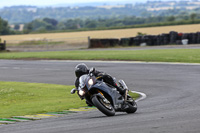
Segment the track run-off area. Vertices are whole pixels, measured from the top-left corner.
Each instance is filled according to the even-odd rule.
[[[46,83],[70,85],[74,85],[75,78],[74,71],[74,67],[79,63],[85,63],[90,67],[94,67],[98,70],[103,71],[113,76],[118,80],[123,78],[131,91],[136,91],[145,93],[148,97],[138,102],[138,111],[134,114],[118,113],[113,117],[108,117],[97,110],[91,110],[91,111],[75,113],[55,118],[44,119],[36,121],[22,122],[6,125],[0,125],[0,132],[3,133],[76,133],[80,132],[85,133],[144,133],[200,133],[200,127],[199,125],[200,121],[200,64],[174,63],[157,63],[114,61],[47,61],[43,60],[37,61],[9,60],[0,60],[0,81],[16,81],[23,82]],[[70,94],[66,91],[66,95]]]

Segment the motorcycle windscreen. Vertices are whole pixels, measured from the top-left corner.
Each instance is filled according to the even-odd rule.
[[[85,87],[87,82],[88,76],[89,75],[82,75],[79,79],[79,88],[81,89]]]

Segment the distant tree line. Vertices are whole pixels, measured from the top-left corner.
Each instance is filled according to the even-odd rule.
[[[128,5],[128,4],[123,7],[118,8],[112,7],[114,8],[104,8],[85,6],[87,7],[48,7],[44,8],[32,6],[20,6],[8,7],[1,9],[0,10],[0,16],[11,24],[22,23],[27,23],[32,21],[36,19],[51,18],[58,20],[56,21],[61,21],[64,19],[74,19],[78,18],[85,19],[90,19],[97,20],[100,18],[104,19],[108,19],[114,17],[120,19],[121,19],[128,16],[145,17],[145,18],[155,16],[164,16],[181,15],[188,15],[192,13],[198,13],[200,12],[200,8],[198,8],[190,10],[185,7],[181,8],[176,8],[169,10],[148,10],[149,7],[154,7],[154,3],[145,3],[147,4],[135,5]],[[160,4],[161,8],[167,3]],[[186,5],[187,7],[187,3],[183,3]],[[174,7],[176,6],[171,6]]]
[[[18,7],[9,7],[1,9],[0,8],[0,13],[1,17],[9,21],[9,23],[27,23],[32,21],[37,18],[41,19],[46,17],[51,18],[53,18],[59,21],[60,21],[66,18],[69,19],[79,18],[86,19],[88,18],[93,19],[97,19],[101,16],[103,18],[117,17],[130,16],[140,16],[140,13],[144,11],[144,8],[129,8],[131,7],[115,8],[109,9],[94,7],[80,7],[76,8],[66,7],[59,7],[55,8],[51,7],[42,8],[36,7],[16,6]]]
[[[172,25],[191,24],[196,23],[200,23],[200,14],[193,13],[189,15],[165,16],[145,17],[139,17],[133,16],[121,18],[115,17],[107,19],[103,18],[99,18],[95,20],[93,19],[82,19],[78,18],[74,19],[68,19],[60,21],[57,20],[53,18],[49,18],[37,19],[34,20],[29,23],[25,24],[24,29],[22,32],[18,31],[19,27],[18,23],[13,27],[15,28],[11,30],[8,24],[9,23],[1,18],[0,19],[0,35],[13,34],[24,34],[36,32],[38,33],[51,32],[68,31],[83,30],[81,31],[88,30],[93,30],[110,29],[131,28],[146,27],[161,26]]]
[[[69,19],[58,22],[57,20],[50,18],[38,19],[34,20],[31,22],[26,24],[24,28],[24,32],[26,33],[35,32],[41,32],[57,30],[57,31],[70,30],[84,30],[97,29],[116,28],[122,28],[126,26],[133,27],[136,25],[139,27],[143,25],[155,26],[160,24],[161,26],[168,25],[176,25],[185,24],[196,23],[200,23],[198,20],[200,19],[200,14],[195,14],[193,13],[188,16],[179,15],[177,16],[160,16],[143,18],[134,16],[126,17],[121,19],[116,17],[110,18],[111,19],[106,19],[100,18],[95,20],[91,19],[79,19],[81,18],[73,19]]]

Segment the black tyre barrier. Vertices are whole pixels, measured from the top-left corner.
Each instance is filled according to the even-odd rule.
[[[165,45],[174,44],[181,45],[183,40],[187,39],[188,40],[188,44],[200,44],[200,32],[194,33],[180,33],[173,31],[172,31],[168,33],[170,34],[151,35],[148,35],[132,37],[128,38],[114,39],[92,39],[90,40],[90,44],[89,48],[94,48],[112,47],[117,45],[124,46],[140,46],[140,45],[145,43],[148,46],[152,46]]]
[[[149,35],[145,37],[146,42],[143,42],[147,44],[147,46],[154,46],[155,38],[155,36]]]
[[[169,33],[170,37],[170,44],[176,44],[176,40],[178,39],[178,33],[174,31],[172,31]]]
[[[196,43],[195,38],[196,35],[194,33],[190,33],[189,32],[188,37],[189,44],[195,44]]]
[[[188,33],[185,33],[183,34],[181,39],[183,40],[184,39],[188,39],[188,35],[189,37]]]
[[[134,38],[134,42],[135,46],[140,46],[140,45],[142,42],[142,37],[141,36],[137,36]]]
[[[2,50],[6,50],[6,44],[4,43],[0,43],[0,52]]]
[[[156,45],[163,45],[161,42],[162,40],[160,35],[159,34],[156,38]]]
[[[169,38],[170,37],[169,34],[162,34],[163,38],[163,44],[166,45],[170,43]]]
[[[200,32],[197,32],[197,44],[200,44]]]
[[[89,48],[102,48],[109,47],[113,47],[117,45],[119,45],[119,39],[90,39],[90,44]]]
[[[192,44],[196,44],[197,42],[197,34],[196,33],[192,33],[192,40],[191,38]]]
[[[129,46],[136,46],[136,44],[135,37],[131,37],[130,39]]]
[[[121,38],[119,45],[124,46],[130,46],[131,44],[131,38]]]

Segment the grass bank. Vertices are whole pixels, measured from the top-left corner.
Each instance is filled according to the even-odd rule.
[[[14,82],[1,82],[0,80],[0,99],[1,97],[0,104],[0,118],[30,114],[43,113],[54,111],[61,111],[72,108],[76,108],[81,106],[85,106],[85,103],[79,99],[79,98],[74,95],[70,95],[70,90],[74,87],[72,86],[59,85],[49,84],[34,83]]]
[[[80,99],[75,93],[75,95],[71,95],[70,93],[71,89],[75,86],[58,85],[52,84],[34,83],[16,82],[4,82],[0,81],[0,118],[8,118],[12,116],[19,116],[43,113],[61,111],[66,110],[72,108],[77,108],[86,106],[85,101]],[[139,96],[138,94],[132,94],[134,93],[130,94],[135,98]]]
[[[67,51],[47,52],[6,52],[0,53],[0,59],[49,59],[68,60],[121,60],[136,61],[157,62],[173,62],[194,63],[200,63],[200,49],[160,49],[158,50],[120,50],[100,51]]]

